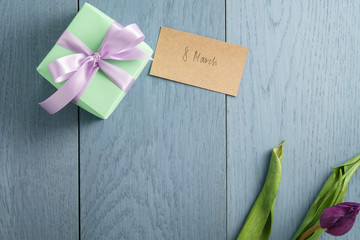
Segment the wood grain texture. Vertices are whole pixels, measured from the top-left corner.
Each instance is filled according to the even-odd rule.
[[[51,48],[76,12],[76,1],[64,0],[53,2],[42,0],[32,1],[0,1],[0,10],[0,129],[0,239],[9,240],[14,239],[76,239],[78,235],[77,140],[77,106],[69,106],[59,114],[52,116],[41,109],[38,103],[55,91],[36,71],[36,67]]]
[[[360,152],[360,123],[359,114],[360,106],[359,57],[360,35],[359,2],[355,1],[247,1],[227,0],[227,41],[250,48],[238,98],[228,97],[227,102],[228,204],[228,226],[227,233],[228,239],[235,239],[264,181],[269,163],[271,149],[285,139],[282,181],[278,195],[271,239],[281,240],[291,238],[297,229],[311,204],[333,167],[341,164],[356,154]],[[360,202],[360,172],[356,172],[350,183],[346,200]],[[360,233],[360,223],[358,222],[348,235],[336,238],[323,234],[321,239],[357,239]]]
[[[225,101],[224,95],[193,87],[149,76],[149,64],[127,95],[109,119],[102,121],[81,110],[81,168],[80,176],[81,208],[81,239],[226,239],[226,190]],[[146,36],[146,41],[154,50],[161,25],[217,39],[224,40],[225,32],[225,5],[223,1],[212,0],[204,1],[148,1],[144,0],[108,1],[89,2],[122,24],[137,23]]]
[[[271,149],[286,138],[282,177],[271,239],[281,240],[291,238],[333,167],[338,165],[360,152],[360,101],[359,62],[360,30],[359,3],[355,1],[248,1],[226,0],[226,41],[250,48],[238,97],[225,97],[221,94],[148,76],[149,65],[111,117],[103,122],[84,111],[80,112],[80,146],[81,162],[80,175],[81,219],[78,215],[78,160],[77,107],[70,105],[54,116],[49,115],[36,104],[55,90],[35,71],[36,67],[74,16],[77,8],[76,1],[64,0],[53,2],[35,0],[33,1],[0,1],[0,84],[0,239],[77,239],[80,220],[82,239],[235,239],[265,179]],[[136,22],[147,36],[146,42],[155,49],[160,26],[165,26],[221,40],[225,40],[225,1],[193,1],[97,0],[89,2],[124,25]],[[360,202],[360,173],[356,173],[350,183],[346,200]],[[321,239],[356,239],[360,232],[358,221],[350,234],[337,238],[324,234]]]

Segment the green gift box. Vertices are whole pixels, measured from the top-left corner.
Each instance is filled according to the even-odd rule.
[[[89,85],[77,103],[78,106],[102,119],[107,119],[115,109],[125,95],[126,93],[113,83],[101,69],[99,69],[91,81]],[[100,46],[108,29],[114,20],[109,17],[88,3],[85,3],[69,25],[67,29],[69,31],[77,37],[94,52],[96,52]],[[67,55],[73,54],[75,53],[55,43],[55,45],[39,65],[37,71],[53,85],[58,89],[65,83],[55,83],[53,78],[48,69],[48,65],[54,60]],[[126,61],[110,60],[106,60],[106,61],[119,67],[137,79],[149,60],[130,60]],[[152,55],[153,51],[145,42],[141,42],[137,47],[150,56]]]

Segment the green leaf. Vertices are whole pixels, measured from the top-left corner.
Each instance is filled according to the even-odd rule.
[[[292,240],[296,240],[308,229],[315,225],[319,224],[319,220],[322,213],[324,209],[325,209],[343,202],[347,191],[349,181],[358,167],[360,166],[360,154],[359,154],[338,167],[334,168],[332,174],[331,174],[323,187],[313,203],[299,228],[292,239]],[[323,230],[321,229],[313,233],[307,240],[313,240],[317,239],[322,234]]]
[[[270,163],[266,180],[264,185],[248,216],[240,233],[237,238],[237,240],[262,240],[269,239],[271,232],[277,194],[281,179],[281,167],[283,156],[283,145],[285,141],[277,147],[273,149]]]

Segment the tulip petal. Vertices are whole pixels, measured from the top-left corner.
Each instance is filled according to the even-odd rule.
[[[355,222],[356,217],[354,214],[353,216],[340,218],[331,228],[326,230],[327,233],[332,235],[335,236],[340,236],[345,234],[349,231],[350,231],[353,226]]]
[[[360,209],[360,204],[356,203],[345,202],[329,208],[325,209],[322,214],[320,218],[320,222],[321,228],[326,229],[326,232],[332,235],[337,236],[343,235],[349,231],[353,226],[355,222],[356,217]]]

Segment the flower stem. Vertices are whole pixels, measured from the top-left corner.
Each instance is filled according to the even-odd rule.
[[[320,224],[318,224],[310,228],[301,235],[298,240],[304,240],[313,233],[318,230],[322,228],[321,227]]]

